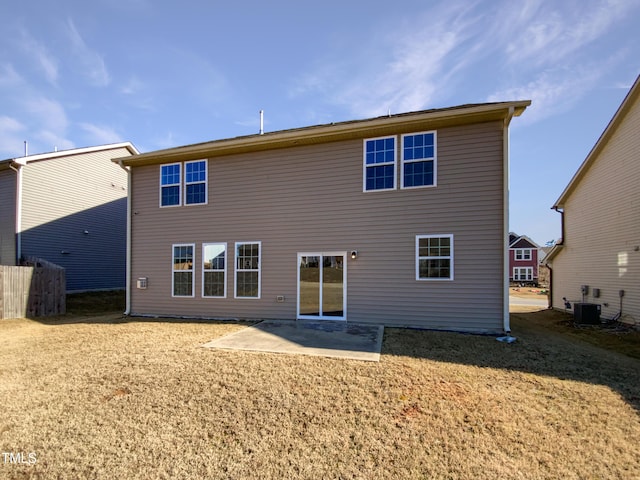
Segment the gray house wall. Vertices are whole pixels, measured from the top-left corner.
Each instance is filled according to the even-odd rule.
[[[0,171],[0,265],[15,265],[16,261],[16,182],[17,175],[12,169],[8,169]]]
[[[347,321],[383,323],[387,325],[500,333],[503,327],[505,285],[504,270],[504,129],[502,120],[437,129],[437,183],[436,187],[386,191],[363,192],[363,138],[217,157],[208,160],[208,204],[165,208],[159,208],[159,165],[131,167],[132,192],[131,313],[135,315],[162,315],[220,318],[296,318],[297,252],[358,251],[358,259],[347,258]],[[416,281],[415,235],[452,234],[454,239],[454,280]],[[262,246],[261,299],[234,299],[234,243],[240,241],[260,241]],[[202,298],[202,243],[227,242],[227,298]],[[172,243],[195,243],[194,298],[172,298]],[[148,277],[148,287],[144,290],[134,288],[138,277]],[[277,296],[284,296],[285,302],[276,301]]]
[[[111,162],[111,158],[129,155],[127,148],[123,147],[29,162],[23,169],[22,240],[22,255],[40,257],[66,268],[67,291],[125,288],[127,173],[117,165]]]

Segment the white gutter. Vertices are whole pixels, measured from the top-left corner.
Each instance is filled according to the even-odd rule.
[[[26,162],[15,159],[10,163],[9,167],[17,173],[16,182],[16,196],[15,219],[16,249],[16,265],[19,264],[22,254],[21,236],[22,230],[22,208],[23,186],[23,174],[22,169],[26,164]],[[17,168],[13,165],[17,165]]]
[[[509,156],[509,125],[514,113],[514,106],[509,107],[509,115],[505,118],[503,126],[503,246],[503,328],[505,335],[510,335],[509,296],[509,200],[509,165],[510,161]]]
[[[126,299],[126,303],[124,315],[129,315],[131,310],[131,217],[132,208],[131,205],[131,174],[130,169],[123,165],[123,159],[119,159],[118,163],[121,168],[127,172],[127,223],[126,246],[126,275],[125,282],[126,294],[125,292]]]

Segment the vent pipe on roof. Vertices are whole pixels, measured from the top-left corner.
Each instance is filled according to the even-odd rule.
[[[259,132],[261,136],[264,132],[264,110],[260,110],[260,130]]]
[[[24,144],[24,156],[27,157],[28,155],[28,143],[25,139]]]

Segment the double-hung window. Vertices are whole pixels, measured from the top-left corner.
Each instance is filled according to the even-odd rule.
[[[396,169],[396,137],[384,137],[364,140],[364,180],[363,191],[387,190],[396,189],[396,183],[395,175]]]
[[[453,235],[418,235],[416,238],[416,280],[453,280]]]
[[[180,163],[176,163],[161,165],[160,170],[160,206],[165,207],[186,205],[207,204],[207,160],[197,160]]]
[[[199,160],[195,161],[185,162],[185,205],[201,204],[207,203],[207,160]]]
[[[205,243],[203,246],[203,278],[202,297],[217,297],[222,298],[226,297],[226,243]]]
[[[194,254],[195,244],[174,244],[172,248],[173,249],[172,258],[172,296],[177,297],[194,297]]]
[[[162,207],[173,206],[177,206],[181,205],[181,163],[161,165],[160,178],[160,204]]]
[[[531,260],[531,249],[515,249],[515,260]]]
[[[260,291],[261,261],[261,242],[237,242],[235,245],[235,257],[236,261],[235,276],[235,298],[260,298],[261,290]]]
[[[533,281],[533,267],[517,267],[513,269],[513,281]]]
[[[407,134],[402,136],[402,188],[410,188],[432,186],[436,186],[436,131],[413,134]]]

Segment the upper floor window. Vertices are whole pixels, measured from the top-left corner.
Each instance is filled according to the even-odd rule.
[[[402,135],[402,188],[409,188],[431,186],[436,186],[436,131]]]
[[[161,165],[160,178],[160,186],[161,190],[160,197],[160,206],[177,206],[181,204],[181,164],[179,163]]]
[[[199,160],[195,161],[185,162],[185,205],[206,203],[207,199],[206,185],[207,177],[207,160]]]
[[[531,249],[515,249],[515,260],[531,260],[532,256],[531,251]]]
[[[364,141],[364,183],[363,190],[366,191],[396,189],[395,173],[396,169],[396,137],[383,137],[385,138],[368,139]]]
[[[160,172],[160,207],[187,205],[202,204],[207,203],[207,161],[204,160],[184,162],[184,169],[182,163],[177,163],[161,165]],[[184,187],[184,199],[183,196],[183,185]]]
[[[416,238],[416,280],[453,280],[453,235],[418,235]]]

